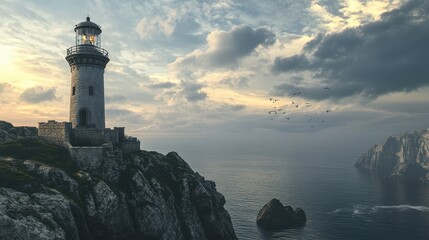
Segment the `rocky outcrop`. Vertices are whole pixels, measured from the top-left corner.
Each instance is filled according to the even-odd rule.
[[[383,142],[374,146],[359,158],[355,165],[356,168],[374,171],[386,177],[395,177],[408,180],[413,180],[429,182],[429,131],[427,128],[426,130],[418,131],[408,134],[404,134],[397,136],[388,138]]]
[[[224,208],[225,198],[217,190],[214,182],[206,180],[192,169],[175,151],[165,155],[155,152],[142,151],[130,154],[122,152],[116,148],[107,149],[99,168],[85,171],[77,167],[69,157],[66,150],[39,140],[22,138],[0,144],[0,239],[89,239],[93,240],[102,239],[196,239],[236,239],[229,214]]]
[[[14,127],[11,123],[4,121],[0,121],[0,143],[5,141],[12,140],[16,139],[20,137],[36,137],[37,135],[37,128],[33,127]]]
[[[257,222],[258,226],[264,229],[269,230],[278,230],[288,228],[296,228],[303,227],[306,222],[306,214],[302,209],[298,208],[294,209],[290,206],[284,206],[279,200],[274,198],[267,203],[263,207],[259,212],[257,216]]]

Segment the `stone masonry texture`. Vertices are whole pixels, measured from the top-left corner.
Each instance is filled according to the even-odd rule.
[[[104,70],[102,67],[94,65],[79,65],[71,67],[71,89],[70,112],[70,122],[72,122],[72,127],[75,128],[79,125],[79,111],[82,109],[86,109],[88,113],[88,125],[92,125],[97,129],[101,130],[105,128],[105,119],[104,96]],[[93,95],[89,95],[89,87],[93,86]],[[75,94],[71,93],[75,87]]]

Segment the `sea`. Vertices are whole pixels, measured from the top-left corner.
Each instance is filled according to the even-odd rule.
[[[429,184],[386,179],[376,174],[356,169],[353,165],[363,152],[363,146],[342,148],[321,148],[316,150],[303,147],[289,150],[256,148],[238,149],[231,146],[226,150],[218,149],[214,151],[194,148],[191,150],[181,149],[179,153],[193,169],[205,177],[216,182],[217,188],[226,198],[225,208],[230,214],[237,237],[242,240],[268,239],[344,239],[351,240],[374,239],[405,240],[429,239]],[[277,198],[285,205],[302,208],[306,212],[307,220],[305,227],[297,229],[288,229],[277,231],[264,231],[256,226],[256,217],[260,209],[272,198]]]

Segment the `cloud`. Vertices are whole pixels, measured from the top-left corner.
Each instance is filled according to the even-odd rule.
[[[319,86],[315,88],[311,86],[298,86],[309,93],[307,97],[318,99],[334,98],[338,99],[354,95],[362,95],[370,99],[393,92],[412,91],[429,84],[429,69],[426,64],[429,53],[429,14],[429,1],[418,0],[409,2],[398,9],[383,14],[379,21],[369,23],[356,28],[350,28],[338,33],[320,35],[308,43],[300,54],[289,57],[277,57],[272,67],[273,73],[290,73],[304,71],[310,71],[314,73],[313,78],[319,81],[319,85],[331,87],[331,95],[314,94]],[[274,92],[281,94],[284,88],[295,88],[285,83],[276,86]]]
[[[275,73],[279,73],[285,71],[298,71],[305,70],[307,67],[308,69],[309,61],[304,55],[293,55],[293,56],[285,58],[277,57],[275,58],[273,68],[272,66],[272,71]]]
[[[202,90],[203,85],[202,84],[186,82],[182,82],[182,89],[181,91],[184,96],[188,101],[193,102],[199,101],[201,100],[205,100],[207,96],[207,93]]]
[[[164,36],[170,36],[174,32],[176,24],[177,17],[177,11],[171,8],[166,14],[162,15],[158,15],[151,17],[143,17],[136,26],[136,30],[140,37],[144,39],[147,38],[151,38],[159,34],[156,33],[163,33]]]
[[[119,95],[108,95],[104,98],[106,98],[106,103],[124,102],[126,100],[125,96]]]
[[[0,93],[4,92],[7,88],[10,88],[10,84],[4,83],[0,83]]]
[[[55,100],[57,99],[56,94],[55,96],[56,92],[55,88],[50,88],[46,89],[42,87],[35,87],[31,88],[27,88],[20,96],[20,99],[28,103],[38,103],[46,101]]]
[[[196,50],[185,56],[177,59],[174,64],[181,68],[185,66],[191,66],[207,68],[234,68],[240,59],[250,54],[259,46],[267,46],[272,45],[275,41],[275,35],[269,29],[264,28],[253,29],[249,26],[242,25],[233,28],[229,31],[225,31],[213,30],[206,38],[208,46],[206,50]]]
[[[125,124],[123,123],[134,124],[143,124],[147,123],[143,116],[142,116],[137,113],[127,109],[119,108],[107,108],[106,111],[106,116],[109,121],[113,120],[115,122]]]
[[[148,85],[149,88],[154,89],[165,89],[174,87],[178,84],[176,84],[172,82],[163,82],[159,83],[156,83]]]
[[[239,76],[241,77],[229,77],[225,78],[220,81],[220,84],[228,86],[231,88],[239,88],[248,87],[249,83],[249,78],[244,76]]]
[[[167,88],[158,95],[157,95],[156,99],[165,101],[169,106],[178,106],[185,103],[192,102],[196,102],[207,99],[207,93],[201,89],[206,85],[198,83],[188,82],[183,81],[170,88]]]

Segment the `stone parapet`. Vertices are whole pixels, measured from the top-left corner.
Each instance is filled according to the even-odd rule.
[[[61,146],[66,147],[68,146],[66,144],[70,141],[71,137],[72,126],[70,122],[57,122],[54,120],[50,120],[47,122],[39,122],[38,136],[48,141]]]

